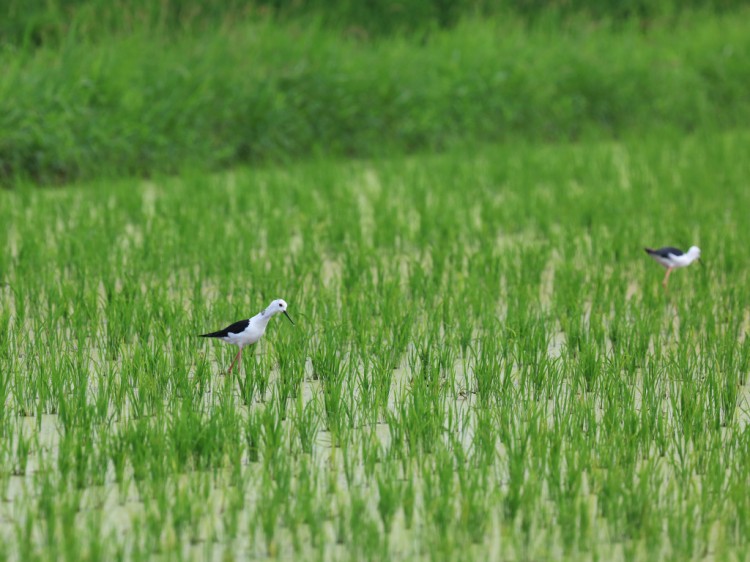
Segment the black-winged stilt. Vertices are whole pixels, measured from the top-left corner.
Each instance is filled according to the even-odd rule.
[[[255,343],[263,336],[268,323],[272,317],[282,312],[294,326],[294,323],[287,312],[287,303],[282,299],[277,299],[272,301],[266,309],[249,319],[238,321],[223,329],[215,332],[200,335],[200,337],[218,338],[225,342],[238,346],[239,350],[229,369],[227,374],[231,374],[233,368],[238,359],[241,363],[242,348]]]
[[[678,249],[673,247],[664,247],[657,249],[644,248],[646,252],[659,263],[666,268],[666,272],[665,277],[662,283],[666,290],[669,277],[673,269],[686,267],[695,261],[700,259],[701,251],[697,246],[693,246],[685,253]]]

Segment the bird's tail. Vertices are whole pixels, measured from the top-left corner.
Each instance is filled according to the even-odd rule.
[[[655,254],[656,252],[652,249],[647,247],[643,249],[645,250],[645,252],[651,255]]]
[[[220,330],[216,332],[204,334],[201,334],[197,337],[210,338],[222,337],[222,335],[223,335]]]

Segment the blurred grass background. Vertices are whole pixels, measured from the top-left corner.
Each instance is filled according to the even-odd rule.
[[[331,29],[349,31],[364,38],[455,27],[465,17],[500,18],[516,16],[530,24],[543,19],[564,20],[572,16],[620,24],[635,21],[645,27],[654,19],[669,19],[699,10],[707,14],[728,13],[747,6],[746,0],[422,0],[165,0],[158,2],[147,0],[5,0],[0,6],[0,28],[3,42],[18,45],[57,45],[73,31],[88,39],[99,40],[113,35],[145,30],[172,33],[206,31],[248,20],[271,17],[278,21],[302,21],[313,16]]]
[[[738,0],[668,2],[571,0],[566,2],[462,0],[361,1],[279,0],[273,2],[203,1],[7,0],[0,5],[0,180],[6,186],[23,179],[49,185],[90,178],[174,173],[187,168],[210,170],[242,163],[264,163],[319,156],[371,157],[491,142],[558,141],[663,133],[668,138],[697,131],[745,127],[750,123],[750,8]]]

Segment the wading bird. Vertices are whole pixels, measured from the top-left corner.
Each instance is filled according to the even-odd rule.
[[[695,261],[700,259],[701,250],[697,246],[693,246],[685,253],[678,249],[673,247],[664,247],[657,249],[644,248],[646,252],[659,263],[666,268],[666,272],[665,277],[662,283],[666,290],[669,277],[673,269],[686,267]]]
[[[239,350],[229,369],[227,374],[231,374],[234,365],[239,361],[241,362],[242,351],[244,347],[254,344],[263,336],[268,323],[273,316],[283,313],[294,326],[294,323],[287,312],[287,303],[282,299],[277,299],[272,301],[266,309],[250,319],[240,320],[221,330],[214,332],[200,335],[200,337],[218,338],[225,342],[238,346]]]

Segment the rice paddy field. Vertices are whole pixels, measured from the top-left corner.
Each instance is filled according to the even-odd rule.
[[[102,182],[47,189],[22,184],[0,193],[0,560],[691,560],[747,560],[750,531],[750,419],[747,219],[750,214],[750,133],[727,131],[570,144],[520,143],[369,161],[316,160],[284,166]],[[253,315],[278,296],[287,300],[295,326],[276,318],[253,353],[246,353],[240,376],[225,376],[234,348],[195,336]],[[699,244],[705,264],[676,271],[664,292],[663,269],[644,253],[643,246]]]
[[[743,0],[636,1],[338,0],[8,0],[0,3],[0,467],[0,562],[191,561],[275,560],[750,561],[750,254],[747,249],[750,211],[750,13]],[[198,337],[260,312],[275,298],[285,298],[295,325],[276,317],[258,344],[245,350],[239,373],[226,374],[237,348]],[[674,272],[665,291],[664,272],[643,247],[701,247],[703,262]]]

